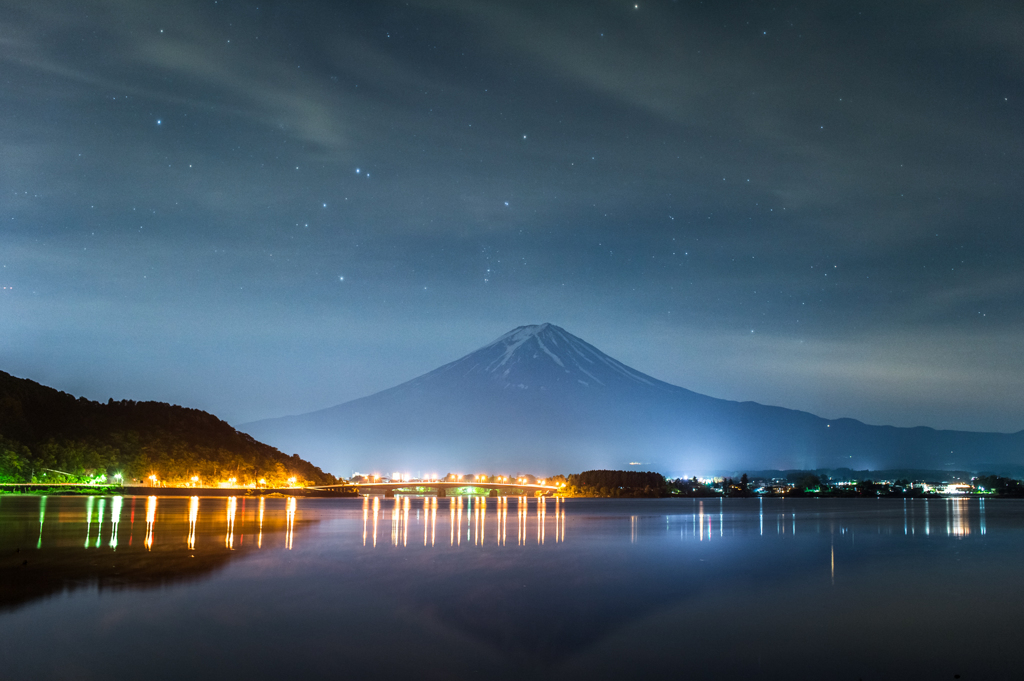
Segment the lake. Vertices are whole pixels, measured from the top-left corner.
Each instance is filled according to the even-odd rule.
[[[1024,616],[1024,503],[1012,500],[708,499],[625,500],[416,497],[350,499],[2,496],[0,502],[0,667],[6,679],[302,678],[531,679],[658,678],[847,679],[1017,679],[1023,674],[1019,642]]]

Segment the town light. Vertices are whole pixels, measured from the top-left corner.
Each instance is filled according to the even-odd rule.
[[[192,476],[191,478],[191,482],[196,483],[200,480],[199,479],[198,476]]]
[[[295,485],[296,481],[296,477],[291,477],[289,478],[288,479],[288,483],[293,486]]]
[[[233,477],[231,478],[229,478],[228,482],[233,485],[236,484],[237,480],[237,478]]]

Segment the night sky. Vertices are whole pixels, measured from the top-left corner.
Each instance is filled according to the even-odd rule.
[[[204,409],[234,423],[319,409],[384,389],[456,359],[521,324],[555,323],[640,371],[705,394],[881,423],[1005,431],[1024,430],[1024,105],[1024,9],[1019,3],[885,2],[485,2],[187,2],[0,1],[0,369],[93,399],[161,400]]]

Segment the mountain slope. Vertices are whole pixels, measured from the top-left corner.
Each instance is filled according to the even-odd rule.
[[[827,420],[802,412],[748,402],[740,403],[712,398],[657,380],[623,364],[555,325],[522,326],[467,356],[393,388],[317,412],[245,424],[239,427],[260,439],[314,457],[335,471],[361,470],[422,472],[528,470],[549,473],[599,467],[622,468],[635,461],[663,471],[685,472],[748,467],[809,468],[846,466],[852,468],[973,466],[983,462],[1020,463],[1024,456],[1024,432],[1012,435],[869,426],[851,419]]]
[[[0,371],[0,482],[52,481],[56,470],[79,476],[88,471],[89,475],[122,473],[126,480],[143,478],[153,473],[167,482],[186,481],[195,474],[210,484],[233,476],[242,482],[261,478],[283,485],[289,476],[324,484],[334,483],[337,479],[297,456],[289,456],[246,435],[206,412],[156,402],[110,401],[105,404],[74,396]]]

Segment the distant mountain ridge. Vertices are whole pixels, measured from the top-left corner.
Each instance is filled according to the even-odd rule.
[[[59,471],[77,476],[122,473],[126,482],[156,474],[159,480],[186,482],[196,475],[209,485],[234,476],[242,483],[261,478],[284,486],[289,477],[325,484],[336,483],[336,478],[297,456],[289,456],[244,434],[207,412],[158,402],[112,401],[101,403],[77,397],[0,371],[0,482],[51,482]]]
[[[867,425],[852,419],[828,420],[803,412],[749,402],[734,402],[706,396],[656,379],[629,367],[555,324],[520,326],[477,351],[393,388],[316,412],[243,424],[238,427],[262,440],[310,456],[336,472],[447,472],[532,470],[544,474],[599,468],[639,467],[668,472],[694,472],[742,468],[972,468],[984,464],[1024,463],[1024,433],[1002,434]]]

